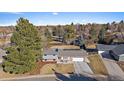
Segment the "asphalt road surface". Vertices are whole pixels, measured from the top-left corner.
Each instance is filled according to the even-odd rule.
[[[15,79],[9,81],[56,81],[58,80],[54,77],[34,77],[36,78],[32,77],[34,78],[27,78],[23,79],[25,78],[21,79]]]
[[[13,78],[9,78],[1,79],[1,81],[57,81],[56,76],[54,75],[32,75],[32,76],[18,77]]]

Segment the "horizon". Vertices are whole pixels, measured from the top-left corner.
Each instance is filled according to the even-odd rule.
[[[14,26],[16,25],[16,21],[21,17],[28,19],[30,22],[37,26],[55,25],[62,25],[71,24],[73,22],[75,24],[79,23],[80,24],[85,24],[92,23],[101,24],[112,23],[113,21],[118,22],[119,22],[124,19],[124,12],[1,12],[0,15],[0,26]]]

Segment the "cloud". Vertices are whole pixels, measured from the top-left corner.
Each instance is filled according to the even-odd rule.
[[[11,22],[7,23],[0,23],[0,26],[11,26],[11,25],[15,26],[16,24],[16,22]]]
[[[54,15],[58,15],[58,13],[56,12],[51,13]]]
[[[22,12],[21,12],[8,12],[12,14],[18,14],[16,15],[23,14]]]

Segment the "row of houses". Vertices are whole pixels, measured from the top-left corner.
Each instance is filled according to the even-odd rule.
[[[124,44],[116,45],[110,45],[98,44],[97,43],[96,48],[93,44],[92,47],[86,47],[86,51],[83,49],[59,49],[55,48],[54,50],[54,48],[45,50],[44,53],[43,57],[43,61],[54,61],[58,62],[62,63],[60,62],[66,62],[64,63],[69,62],[70,62],[74,60],[77,60],[78,62],[79,59],[82,60],[87,57],[87,54],[92,53],[97,53],[101,55],[103,55],[107,57],[108,57],[108,55],[110,56],[117,61],[124,61]]]

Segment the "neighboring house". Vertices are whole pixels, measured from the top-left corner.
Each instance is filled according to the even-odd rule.
[[[58,50],[56,49],[47,49],[45,50],[44,51],[43,57],[42,61],[45,62],[50,62],[48,61],[52,62],[51,61],[57,62],[58,58]]]
[[[6,54],[6,51],[0,48],[0,65],[3,61],[3,56],[7,55]]]
[[[107,45],[101,44],[97,44],[98,55],[99,54],[106,53],[110,53],[108,52],[116,47],[118,46],[116,45]]]
[[[85,60],[84,59],[87,55],[87,54],[84,50],[76,49],[64,49],[60,51],[59,52],[59,56],[58,54],[59,62],[62,63],[70,63],[78,61],[78,62],[81,61],[81,62]]]
[[[119,45],[113,49],[109,51],[110,55],[115,59],[118,61],[124,61],[124,44],[121,44]]]

